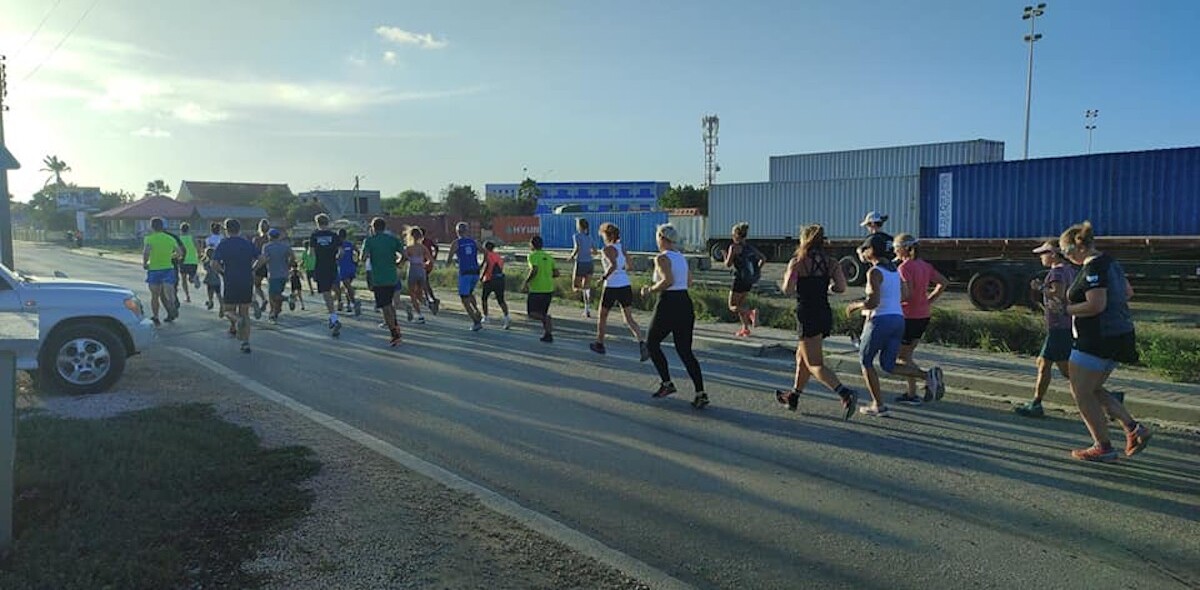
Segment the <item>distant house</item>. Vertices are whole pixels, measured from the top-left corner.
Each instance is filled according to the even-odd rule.
[[[191,219],[193,228],[192,233],[202,232],[198,235],[207,235],[212,222],[222,223],[227,219],[238,219],[245,231],[252,232],[260,219],[267,218],[267,213],[263,208],[256,206],[222,205],[202,203],[197,203],[194,207],[194,214]]]
[[[268,191],[275,190],[280,190],[292,195],[291,191],[287,184],[214,182],[186,181],[181,182],[176,199],[181,202],[188,202],[240,206],[251,206]]]
[[[382,214],[381,192],[376,190],[317,190],[300,193],[298,196],[301,201],[319,203],[333,220],[340,219],[359,220]]]
[[[168,229],[177,230],[181,222],[192,220],[195,214],[195,206],[162,196],[152,196],[96,214],[92,217],[98,223],[96,239],[108,241],[138,240],[150,231],[150,218],[161,217],[166,221]]]

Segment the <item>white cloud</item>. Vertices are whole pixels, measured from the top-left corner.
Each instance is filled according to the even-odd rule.
[[[380,26],[375,29],[376,34],[388,41],[404,45],[415,45],[420,48],[425,49],[438,49],[445,48],[449,43],[444,39],[434,39],[431,33],[413,33],[396,27],[386,26]]]
[[[205,108],[193,102],[187,102],[172,109],[171,114],[178,119],[189,123],[198,124],[206,124],[224,120],[229,118],[229,113],[217,110]]]
[[[148,101],[165,93],[166,89],[161,84],[151,81],[128,77],[110,79],[106,82],[103,94],[95,96],[89,102],[89,106],[95,109],[103,111],[141,111],[146,107]]]
[[[347,63],[355,67],[365,67],[368,63],[368,59],[360,55],[351,55],[346,58]]]
[[[156,127],[143,127],[132,132],[131,135],[137,137],[141,137],[157,139],[169,138],[172,134],[170,132]]]
[[[384,62],[390,65],[395,65],[398,63],[397,54],[393,51],[384,51],[382,58]]]

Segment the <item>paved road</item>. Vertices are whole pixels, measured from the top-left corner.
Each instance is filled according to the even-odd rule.
[[[462,315],[445,313],[425,326],[406,327],[403,347],[389,350],[374,315],[348,320],[340,342],[327,337],[320,313],[286,315],[278,327],[255,326],[253,355],[241,355],[212,315],[193,303],[177,324],[160,329],[160,345],[189,348],[230,369],[505,495],[701,588],[1195,588],[1200,584],[1200,441],[1187,435],[1160,432],[1145,455],[1113,465],[1082,464],[1069,459],[1066,450],[1087,441],[1083,426],[1072,420],[1023,421],[990,407],[947,402],[934,407],[898,410],[892,419],[835,420],[836,400],[823,392],[805,398],[806,417],[779,410],[768,392],[790,378],[747,359],[702,354],[713,405],[703,413],[691,410],[688,394],[661,401],[648,397],[656,383],[651,366],[639,363],[628,341],[614,341],[606,358],[588,352],[584,335],[563,334],[552,346],[539,343],[531,326],[522,322],[509,331],[468,332]],[[38,273],[61,269],[75,278],[106,280],[132,286],[147,299],[139,268],[20,243],[17,267]]]

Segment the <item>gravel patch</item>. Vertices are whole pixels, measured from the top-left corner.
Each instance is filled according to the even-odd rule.
[[[212,403],[223,418],[254,429],[266,446],[302,445],[313,449],[322,465],[321,472],[304,485],[314,493],[314,503],[308,515],[277,536],[256,559],[243,565],[248,572],[264,575],[269,589],[478,588],[493,590],[593,588],[608,589],[640,589],[649,587],[489,510],[471,496],[448,489],[303,418],[259,398],[168,351],[159,349],[146,353],[128,367],[119,392],[85,397],[51,397],[36,400],[33,405],[59,416],[73,418],[100,418],[168,403]]]

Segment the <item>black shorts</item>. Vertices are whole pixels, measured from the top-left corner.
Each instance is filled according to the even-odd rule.
[[[747,293],[751,291],[754,285],[749,281],[735,278],[731,287],[731,291],[734,293]]]
[[[180,269],[181,275],[190,277],[195,276],[197,272],[198,266],[197,264],[182,264]]]
[[[910,319],[906,318],[904,334],[902,340],[902,344],[907,345],[915,344],[921,340],[930,322],[930,318],[914,319]]]
[[[612,309],[616,303],[620,303],[623,308],[628,308],[632,306],[633,302],[633,295],[632,286],[614,287],[605,286],[602,293],[601,305],[603,309]]]
[[[292,291],[302,291],[303,287],[302,281],[299,275],[294,275],[290,277],[290,287]]]
[[[504,297],[506,286],[506,282],[504,276],[500,275],[482,283],[481,294],[481,299],[487,299],[489,295],[494,293],[498,302],[504,302]]]
[[[801,338],[809,338],[818,337],[825,338],[829,337],[833,329],[833,315],[829,307],[811,309],[802,307],[798,305],[795,312],[797,321],[797,330]]]
[[[375,305],[381,308],[391,306],[393,305],[393,299],[396,292],[396,288],[395,285],[389,285],[385,286],[375,286],[371,289],[374,295]]]
[[[542,315],[548,314],[553,296],[553,293],[529,293],[527,299],[527,313],[531,315],[537,314]]]
[[[222,300],[224,304],[231,305],[240,305],[252,303],[253,297],[253,289],[251,285],[236,285],[232,286],[228,283],[225,283]]]
[[[260,280],[267,278],[268,274],[268,269],[264,264],[256,270],[254,274],[255,278]]]
[[[317,292],[324,293],[332,291],[335,283],[337,283],[338,273],[336,268],[322,269],[318,268],[313,273],[313,277],[317,285]]]

